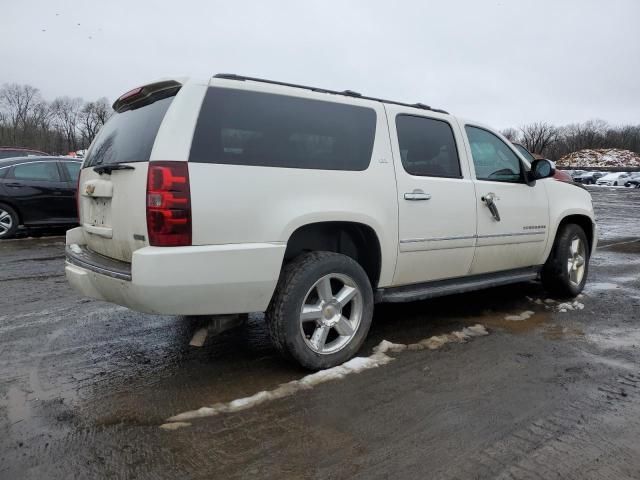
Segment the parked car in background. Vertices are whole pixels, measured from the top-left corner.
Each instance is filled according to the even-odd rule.
[[[81,162],[65,157],[42,156],[38,157],[21,157],[0,160],[0,240],[12,237],[20,225],[30,228],[61,226],[77,224],[76,191]]]
[[[584,287],[597,236],[590,194],[575,184],[553,180],[554,164],[544,159],[527,163],[506,138],[483,124],[459,119],[442,110],[362,96],[351,91],[339,92],[231,75],[220,75],[208,80],[165,80],[129,91],[114,103],[115,112],[100,130],[83,164],[78,190],[81,226],[67,231],[66,274],[71,285],[83,294],[149,313],[181,315],[219,315],[264,312],[272,340],[280,352],[311,370],[341,365],[359,351],[369,330],[375,302],[402,302],[540,278],[546,288],[562,297],[576,297]]]
[[[525,158],[530,164],[537,159],[531,152],[529,152],[527,148],[520,144],[511,142],[516,148]],[[573,182],[572,176],[568,173],[559,169],[555,169],[554,175],[553,176],[556,180],[568,182]]]
[[[632,173],[623,186],[628,187],[640,188],[640,173],[636,172],[637,173]]]
[[[588,172],[585,170],[569,170],[568,172],[575,181],[575,178]]]
[[[580,175],[574,177],[574,181],[578,183],[587,184],[595,184],[597,180],[605,175],[607,173],[595,171],[588,171]]]
[[[41,151],[27,148],[19,147],[9,147],[5,146],[0,148],[0,159],[29,156],[48,156],[49,154]]]
[[[609,186],[623,186],[630,176],[627,172],[614,172],[614,173],[610,173],[603,176],[596,181],[596,185]]]

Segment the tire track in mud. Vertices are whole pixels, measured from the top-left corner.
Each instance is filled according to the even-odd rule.
[[[634,431],[640,424],[640,372],[621,375],[614,381],[598,387],[585,398],[570,404],[552,416],[535,420],[473,455],[460,465],[455,472],[445,471],[435,478],[545,479],[556,478],[581,480],[586,479],[638,479],[640,475],[637,459],[640,454],[640,442],[628,442],[624,435],[624,429]]]

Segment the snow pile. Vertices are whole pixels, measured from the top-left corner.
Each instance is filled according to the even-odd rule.
[[[613,148],[609,149],[585,149],[565,155],[556,162],[558,167],[585,168],[617,167],[622,168],[640,167],[640,154],[628,150],[616,149]]]
[[[543,305],[545,309],[550,310],[561,313],[565,313],[569,311],[575,311],[584,309],[584,304],[577,300],[570,302],[559,302],[551,298],[547,298],[543,300],[539,298],[526,297],[529,301],[538,305]],[[577,298],[579,299],[583,298],[583,294],[579,294]],[[523,315],[530,312],[523,312],[522,316]],[[505,319],[510,320],[511,318],[505,317]],[[526,317],[525,319],[530,317]]]
[[[535,312],[528,310],[529,311],[525,311],[518,315],[508,315],[504,317],[505,320],[510,321],[523,321],[528,319],[532,316],[533,316]]]
[[[356,357],[338,366],[310,374],[300,379],[284,383],[272,390],[259,392],[251,396],[237,399],[227,403],[219,403],[173,416],[159,427],[165,430],[174,430],[192,425],[187,421],[199,418],[213,416],[223,413],[231,413],[247,409],[269,401],[290,396],[299,391],[310,389],[319,384],[329,381],[341,379],[350,374],[357,373],[384,365],[394,360],[386,353],[394,353],[406,350],[411,351],[428,349],[435,350],[449,343],[464,343],[475,337],[489,335],[486,329],[481,323],[446,334],[430,337],[414,344],[397,344],[384,340],[373,349],[373,354],[367,357]]]

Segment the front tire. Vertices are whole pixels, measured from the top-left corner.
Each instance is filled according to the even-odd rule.
[[[360,265],[350,257],[330,252],[312,252],[298,256],[283,268],[273,297],[266,313],[266,317],[273,343],[284,356],[297,362],[306,368],[313,370],[329,368],[343,363],[353,357],[362,345],[371,325],[373,310],[373,293],[368,277]]]
[[[575,224],[566,224],[558,231],[553,249],[542,271],[542,281],[545,288],[551,293],[561,297],[575,297],[582,291],[587,279],[589,263],[589,246],[585,232],[581,227]]]
[[[0,239],[5,239],[13,237],[18,227],[19,223],[19,219],[17,213],[9,206],[4,204],[0,204]]]

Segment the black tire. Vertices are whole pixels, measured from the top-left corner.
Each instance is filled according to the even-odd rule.
[[[283,356],[298,363],[307,369],[314,370],[326,369],[343,363],[351,358],[358,352],[368,333],[371,323],[373,311],[373,292],[368,278],[362,267],[355,261],[349,257],[331,252],[312,252],[298,256],[283,267],[276,289],[267,311],[266,316],[272,341]],[[360,319],[358,325],[353,331],[353,336],[337,351],[330,353],[320,353],[312,349],[310,335],[306,335],[301,326],[301,310],[308,295],[312,294],[315,284],[328,275],[340,275],[348,277],[358,289]],[[320,328],[317,320],[310,322],[313,328]],[[338,333],[336,329],[333,334],[336,338]],[[343,314],[341,309],[336,315]],[[318,297],[319,305],[322,300]]]
[[[544,287],[552,294],[562,297],[575,297],[582,291],[586,282],[588,274],[590,253],[589,246],[585,232],[581,227],[575,224],[564,224],[557,233],[553,248],[551,253],[541,272],[541,277]],[[577,238],[584,247],[583,263],[584,269],[582,276],[579,282],[572,281],[570,272],[569,261],[573,256],[571,249],[572,244]]]
[[[15,210],[9,206],[5,204],[0,203],[0,216],[5,218],[0,218],[0,222],[4,223],[0,227],[0,240],[9,238],[13,237],[19,225],[19,218]]]

